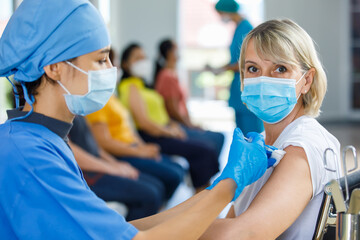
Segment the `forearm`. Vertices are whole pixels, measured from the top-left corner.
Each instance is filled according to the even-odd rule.
[[[100,157],[105,161],[111,164],[112,163],[117,162],[117,161],[113,156],[108,153],[102,148],[100,146],[99,151]]]
[[[101,161],[101,160],[90,154],[85,151],[78,146],[70,142],[69,143],[70,146],[73,151],[75,158],[80,168],[84,171],[94,171],[103,173],[107,173],[108,169],[106,163]]]
[[[207,196],[209,190],[205,190],[197,194],[180,204],[170,209],[157,214],[130,222],[133,225],[138,229],[144,231],[156,226],[160,224],[177,215],[193,206],[198,202],[202,200],[203,198]]]
[[[223,67],[224,71],[230,70],[235,72],[239,72],[239,67],[238,63],[233,63],[235,64],[229,64]]]
[[[223,209],[231,200],[233,198],[236,185],[232,179],[226,179],[219,183],[200,200],[195,202],[194,204],[178,214],[174,214],[171,218],[148,230],[140,232],[135,236],[134,240],[149,239],[169,239],[176,240],[198,239],[216,218]]]
[[[138,152],[135,147],[133,147],[129,144],[118,141],[114,139],[106,139],[108,140],[99,141],[99,143],[104,150],[114,156],[119,156],[136,157],[139,155]]]
[[[145,121],[145,119],[138,123],[138,125],[139,129],[147,133],[152,136],[158,137],[165,136],[170,136],[169,132],[166,128],[166,127],[158,125],[159,124],[154,123],[147,119]]]

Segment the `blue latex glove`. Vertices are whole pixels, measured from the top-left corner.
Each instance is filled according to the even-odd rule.
[[[247,138],[251,141],[246,141],[243,134],[239,128],[236,128],[234,131],[232,144],[231,145],[228,160],[228,162],[220,176],[216,179],[212,185],[206,188],[210,190],[218,183],[222,180],[227,178],[231,178],[237,183],[237,187],[233,201],[238,197],[244,188],[259,179],[265,172],[269,164],[270,159],[268,159],[265,149],[264,144],[264,137],[257,133],[252,132],[247,134]]]

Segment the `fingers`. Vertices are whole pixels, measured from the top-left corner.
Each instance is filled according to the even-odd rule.
[[[268,158],[268,164],[267,168],[269,168],[273,166],[276,162],[276,159],[272,158]]]
[[[244,135],[240,129],[241,128],[235,128],[234,132],[233,133],[233,140],[242,140],[244,139]]]
[[[255,132],[251,132],[247,134],[247,138],[251,139],[253,143],[256,143],[262,146],[263,148],[265,144],[264,141],[264,136],[258,133]]]

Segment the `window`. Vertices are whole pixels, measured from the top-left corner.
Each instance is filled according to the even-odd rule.
[[[221,67],[229,63],[230,59],[229,47],[231,43],[235,29],[235,23],[230,23],[226,24],[222,22],[219,15],[215,9],[216,0],[180,0],[180,47],[181,51],[180,56],[181,60],[180,75],[180,79],[183,85],[188,89],[190,114],[195,122],[213,121],[218,118],[218,125],[211,124],[210,128],[218,129],[222,126],[228,126],[230,130],[233,125],[233,113],[231,109],[227,108],[227,101],[229,97],[229,89],[233,76],[233,71],[228,71],[218,75],[204,71],[207,64],[213,67]],[[255,26],[263,21],[263,0],[238,0],[242,8],[240,13],[242,14]]]

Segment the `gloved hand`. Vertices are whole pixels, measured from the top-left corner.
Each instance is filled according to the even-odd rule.
[[[264,144],[264,140],[263,136],[257,133],[252,132],[247,134],[247,138],[249,139],[249,142],[244,139],[244,135],[238,127],[234,131],[233,138],[229,153],[228,162],[220,176],[216,179],[212,185],[206,188],[210,190],[218,183],[222,180],[227,178],[231,178],[237,183],[237,187],[233,201],[240,195],[245,186],[249,185],[259,179],[265,172],[268,166],[268,158],[265,149]]]

